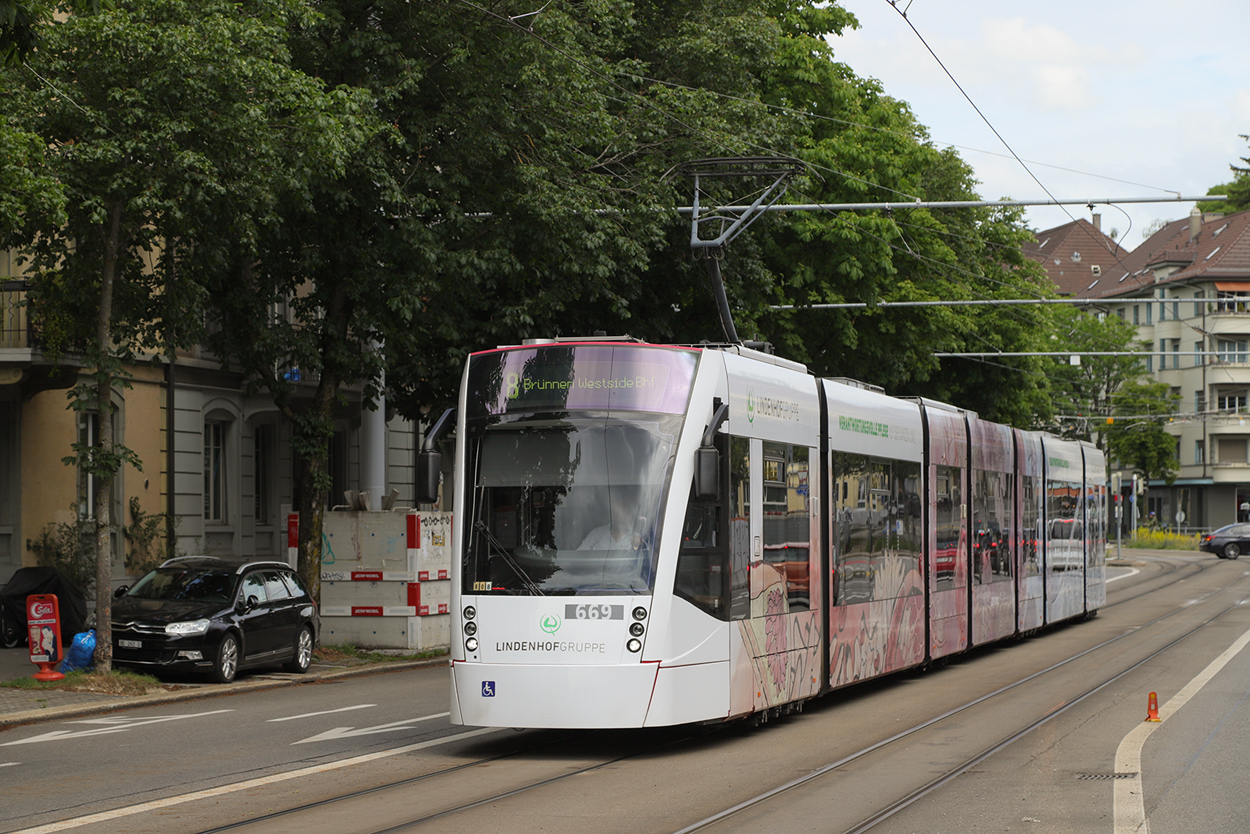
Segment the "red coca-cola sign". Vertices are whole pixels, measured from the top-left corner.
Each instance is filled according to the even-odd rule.
[[[51,667],[60,661],[63,656],[57,596],[50,594],[28,595],[26,602],[30,661],[41,666],[43,671],[38,674],[50,673],[59,676],[59,673],[51,672]]]

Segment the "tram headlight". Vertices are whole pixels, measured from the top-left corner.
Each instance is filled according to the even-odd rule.
[[[630,625],[629,632],[635,637],[641,637],[643,634],[645,629],[642,623],[636,622]]]
[[[476,611],[475,607],[470,605],[471,606],[466,606],[463,610],[463,615],[466,620],[473,620],[476,615]]]
[[[469,621],[464,626],[464,634],[471,636],[476,634],[477,628],[476,623]]]
[[[642,642],[636,638],[631,638],[627,643],[627,649],[632,653],[640,652],[642,647]]]
[[[475,653],[478,648],[478,641],[476,637],[469,637],[465,642],[465,647],[468,652]]]
[[[643,606],[638,606],[633,609],[632,614],[633,618],[638,621],[644,620],[647,616],[647,611]]]

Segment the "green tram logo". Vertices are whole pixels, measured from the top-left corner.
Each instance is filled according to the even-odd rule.
[[[748,422],[753,424],[755,413],[755,395],[753,387],[748,387],[747,392],[747,400],[746,405]]]
[[[562,624],[561,618],[556,615],[549,614],[543,616],[540,621],[540,627],[543,632],[550,634],[555,634],[560,628]]]

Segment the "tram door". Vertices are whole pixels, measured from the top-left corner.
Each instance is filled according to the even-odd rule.
[[[819,682],[819,589],[811,580],[821,575],[813,561],[818,558],[817,536],[818,514],[815,509],[819,497],[814,465],[818,458],[817,450],[801,445],[752,440],[750,452],[751,530],[749,572],[750,613],[745,625],[753,659],[757,709],[815,695]]]

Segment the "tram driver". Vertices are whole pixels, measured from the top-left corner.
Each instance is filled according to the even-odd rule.
[[[636,491],[617,487],[610,490],[609,500],[610,514],[610,522],[593,529],[587,534],[579,547],[580,550],[619,550],[636,551],[643,545],[642,531],[646,528],[646,519],[638,515],[638,501]]]

